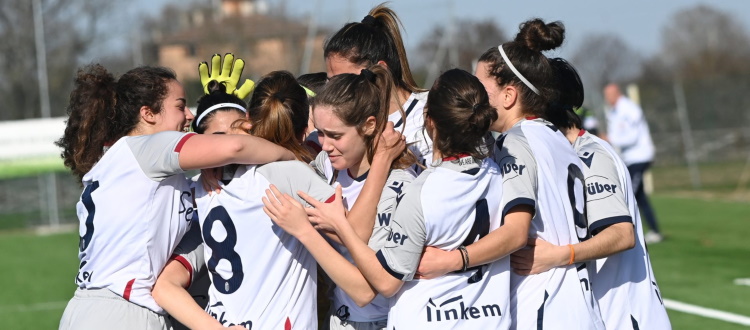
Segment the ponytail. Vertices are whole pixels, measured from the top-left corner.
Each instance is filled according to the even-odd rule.
[[[348,23],[332,36],[326,43],[324,47],[324,57],[328,58],[334,55],[338,55],[357,65],[369,67],[383,61],[387,66],[396,87],[406,90],[412,93],[424,91],[416,84],[409,65],[399,27],[401,23],[394,11],[387,7],[384,3],[374,7],[361,22]]]
[[[115,95],[116,80],[103,66],[96,64],[80,68],[77,72],[74,82],[74,88],[70,95],[70,100],[66,111],[69,116],[63,136],[55,144],[63,149],[61,156],[64,161],[65,166],[71,169],[73,173],[81,179],[94,165],[100,159],[104,152],[103,147],[115,137],[110,126],[114,115],[113,111],[116,100]]]
[[[308,97],[303,87],[298,84],[294,76],[289,71],[275,71],[263,76],[256,86],[250,101],[248,111],[252,125],[251,134],[265,139],[292,151],[299,160],[309,163],[313,158],[309,151],[301,144],[309,119],[309,110]]]
[[[583,129],[581,117],[574,111],[582,106],[584,99],[584,87],[579,75],[574,67],[563,58],[554,58],[549,60],[551,65],[555,72],[559,97],[556,101],[552,102],[547,109],[546,119],[556,126],[562,128],[574,128]]]
[[[367,69],[362,70],[360,74],[341,74],[334,77],[328,82],[322,92],[314,98],[314,109],[319,106],[331,106],[335,115],[347,126],[355,127],[364,140],[366,148],[366,156],[371,163],[380,136],[384,130],[389,116],[390,97],[395,86],[389,70],[380,65],[374,65]],[[392,168],[404,169],[416,163],[416,157],[408,149],[393,162]],[[374,131],[368,135],[364,133],[364,125],[369,117],[374,117],[376,124]]]

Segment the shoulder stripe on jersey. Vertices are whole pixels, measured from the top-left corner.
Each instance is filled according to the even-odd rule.
[[[397,272],[391,269],[382,253],[383,252],[379,250],[376,254],[376,256],[378,260],[382,266],[388,273],[394,277],[399,280],[403,280],[404,276],[404,275],[400,274]]]
[[[403,124],[405,118],[409,118],[408,117],[410,113],[414,108],[418,102],[418,100],[416,99],[414,99],[405,112],[405,114],[403,118],[399,119],[399,121],[398,122],[394,124],[394,128],[396,128],[401,127],[399,126]]]
[[[535,201],[529,198],[524,198],[520,197],[522,198],[517,198],[507,203],[501,215],[501,225],[504,224],[504,218],[507,213],[514,207],[520,205],[529,205],[536,210],[536,206]],[[533,213],[532,216],[533,218]]]
[[[188,288],[192,283],[193,269],[191,265],[183,256],[177,255],[173,255],[170,259],[170,260],[174,260],[178,262],[184,266],[188,272],[189,274]]]
[[[606,218],[597,221],[590,225],[589,229],[593,236],[597,234],[608,227],[614,224],[626,222],[632,223],[632,219],[630,215],[626,216],[618,216]]]
[[[132,289],[133,283],[134,285],[135,278],[127,282],[126,286],[123,293],[123,297],[124,299],[129,301],[130,300],[130,296]]]
[[[189,133],[182,137],[175,147],[174,152],[178,152],[179,153],[187,140],[191,137],[197,134],[195,133]]]

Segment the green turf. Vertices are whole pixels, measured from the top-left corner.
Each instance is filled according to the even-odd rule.
[[[662,294],[666,298],[700,306],[750,316],[750,287],[733,285],[733,279],[743,277],[750,277],[750,245],[748,239],[750,232],[750,203],[730,202],[672,197],[657,195],[652,199],[667,239],[662,243],[651,245],[649,249],[656,275]],[[0,251],[4,251],[4,269],[0,273],[0,281],[6,284],[6,288],[0,291],[0,329],[56,329],[66,301],[71,297],[75,287],[73,281],[77,267],[76,257],[78,238],[75,233],[41,236],[37,236],[24,232],[0,234]],[[705,329],[718,330],[749,329],[742,326],[721,321],[673,311],[668,311],[675,330]],[[30,306],[50,302],[63,302],[63,304],[51,304],[47,310],[20,311]]]
[[[40,236],[27,233],[0,234],[0,251],[3,251],[3,271],[0,271],[0,282],[7,284],[4,290],[0,290],[0,329],[56,329],[65,304],[52,304],[47,308],[38,304],[63,302],[70,299],[75,289],[74,278],[77,271],[77,252],[78,236],[74,233]],[[42,307],[37,310],[27,310],[31,307]]]

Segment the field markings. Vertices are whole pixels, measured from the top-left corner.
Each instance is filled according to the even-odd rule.
[[[750,278],[738,278],[734,280],[734,284],[737,285],[739,285],[750,286]]]
[[[724,321],[741,325],[750,326],[750,317],[708,308],[702,307],[668,299],[664,299],[663,301],[666,308],[681,312]]]

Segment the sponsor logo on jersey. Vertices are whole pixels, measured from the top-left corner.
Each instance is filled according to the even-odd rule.
[[[192,193],[189,191],[182,191],[180,198],[180,203],[179,214],[181,218],[184,217],[184,220],[188,222],[193,220],[194,207],[193,206]]]
[[[526,167],[526,165],[518,164],[516,158],[512,156],[507,156],[500,160],[499,165],[500,163],[501,174],[505,180],[512,179],[519,176],[524,175]]]
[[[398,245],[404,245],[405,241],[408,239],[408,235],[399,233],[392,230],[388,233],[386,240],[390,242],[393,242]]]
[[[455,297],[448,299],[443,302],[438,304],[430,298],[426,306],[426,318],[427,322],[438,322],[477,319],[487,317],[501,317],[501,307],[497,304],[492,304],[477,306],[466,306],[461,295]]]
[[[391,214],[390,212],[387,213],[378,213],[377,215],[378,221],[380,226],[389,226],[392,212]]]
[[[591,176],[585,180],[586,184],[586,193],[588,201],[593,201],[603,199],[611,196],[616,193],[617,193],[618,189],[621,189],[618,184],[612,183],[608,178],[601,176]]]
[[[220,301],[212,305],[206,306],[206,312],[212,317],[221,323],[225,327],[229,327],[233,326],[238,325],[251,330],[253,329],[253,322],[250,320],[238,323],[234,323],[230,322],[225,318],[226,312],[224,311],[215,311],[212,309],[220,307],[223,309],[223,303]]]

